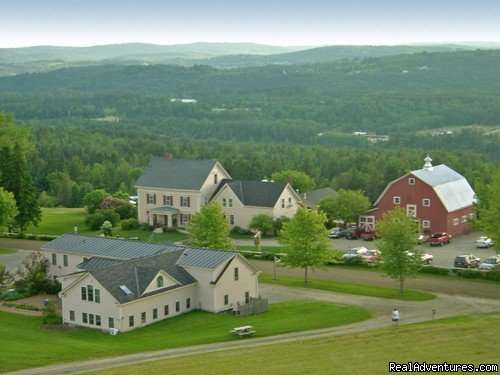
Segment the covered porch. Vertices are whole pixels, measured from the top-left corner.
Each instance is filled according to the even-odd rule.
[[[169,227],[177,227],[179,224],[179,220],[180,210],[171,206],[167,205],[165,206],[157,207],[152,209],[148,211],[148,220],[149,224],[159,228],[164,226]]]

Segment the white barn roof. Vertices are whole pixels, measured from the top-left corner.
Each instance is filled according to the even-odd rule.
[[[432,187],[449,213],[465,207],[471,206],[475,201],[475,193],[468,182],[464,177],[447,166],[443,164],[433,167],[420,169],[411,172],[411,174],[425,183]]]

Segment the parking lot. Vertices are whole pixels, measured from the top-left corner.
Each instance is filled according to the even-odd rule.
[[[494,255],[495,251],[490,248],[475,248],[475,241],[483,234],[479,232],[471,232],[473,233],[452,238],[450,244],[446,244],[443,246],[431,246],[426,243],[418,246],[423,253],[428,253],[434,255],[434,265],[444,267],[453,267],[454,258],[458,255],[465,254],[472,254],[483,260],[489,256]],[[337,250],[346,250],[352,247],[364,246],[368,249],[376,249],[375,243],[372,241],[364,241],[360,239],[356,240],[350,240],[343,238],[338,239],[332,239],[332,245]]]

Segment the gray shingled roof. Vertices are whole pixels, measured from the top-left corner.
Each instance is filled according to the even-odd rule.
[[[126,260],[136,258],[154,255],[179,249],[179,247],[170,245],[151,243],[138,241],[101,237],[96,237],[70,234],[66,234],[46,244],[41,249],[51,251],[61,251],[69,253],[76,253],[84,256],[105,258]]]
[[[286,183],[266,182],[246,180],[224,180],[216,191],[213,196],[217,195],[224,185],[227,185],[244,205],[250,206],[267,207],[274,207],[287,184]]]
[[[184,251],[184,249],[178,250],[153,256],[126,261],[110,266],[103,268],[90,270],[89,273],[120,303],[125,303],[155,294],[161,293],[166,291],[197,282],[189,273],[175,264]],[[158,290],[142,295],[144,291],[153,280],[160,270],[162,270],[180,283],[178,285]],[[128,295],[120,289],[121,285],[125,285],[132,291],[132,295]]]
[[[236,252],[219,250],[198,249],[194,248],[186,248],[183,253],[179,258],[176,264],[182,267],[194,267],[208,269],[214,269],[230,260],[234,258],[237,254]]]
[[[334,196],[338,194],[336,191],[328,187],[311,191],[307,192],[301,194],[301,197],[311,205],[314,207],[315,206],[323,199],[330,196]]]
[[[123,262],[123,260],[107,259],[95,257],[93,257],[77,265],[77,268],[83,270],[89,270],[98,268],[102,268],[117,264]]]
[[[151,160],[141,176],[140,176],[134,186],[143,187],[191,190],[200,190],[202,186],[207,179],[210,173],[216,164],[216,161],[198,160],[168,159],[170,158],[160,157]]]
[[[472,188],[464,177],[447,166],[443,164],[427,169],[426,168],[410,172],[416,177],[432,187],[449,213],[465,207],[471,206],[475,201],[475,193]]]

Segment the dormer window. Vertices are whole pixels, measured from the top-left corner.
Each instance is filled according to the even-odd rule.
[[[415,178],[410,177],[408,180],[409,185],[415,185]]]
[[[164,286],[164,278],[162,276],[158,276],[157,281],[157,288],[160,288]]]

